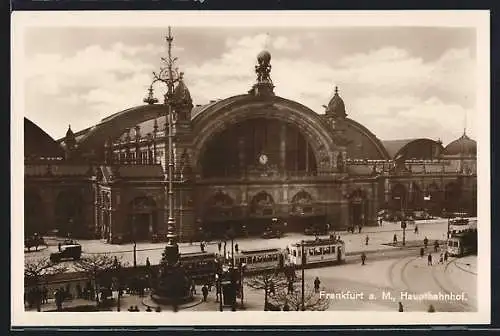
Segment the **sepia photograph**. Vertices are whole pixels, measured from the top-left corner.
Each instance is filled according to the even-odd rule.
[[[128,12],[16,12],[12,20],[12,271],[11,276],[13,325],[134,325],[367,324],[439,324],[490,323],[490,264],[489,15],[488,11],[353,12]]]

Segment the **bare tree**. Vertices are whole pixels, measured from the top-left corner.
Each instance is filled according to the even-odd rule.
[[[80,259],[75,262],[75,268],[85,273],[90,281],[92,282],[94,290],[96,303],[99,304],[99,283],[98,278],[105,273],[117,268],[118,264],[120,263],[118,259],[107,254],[90,254]]]
[[[253,289],[260,290],[264,290],[264,310],[267,310],[269,305],[269,294],[274,294],[279,292],[287,288],[290,282],[294,282],[298,279],[295,275],[295,273],[291,274],[290,272],[273,271],[275,272],[268,272],[252,276],[245,279],[244,283],[249,287]]]
[[[282,290],[278,292],[272,298],[273,303],[282,306],[288,305],[289,310],[296,311],[302,310],[302,294],[301,290],[294,291],[289,293],[289,292]],[[309,286],[305,286],[304,299],[304,310],[309,311],[323,311],[329,308],[329,301],[326,297],[322,297],[317,293],[315,293],[314,289]]]
[[[37,292],[36,299],[37,311],[41,311],[41,291],[39,287],[43,279],[47,280],[47,278],[53,275],[61,274],[67,271],[69,269],[65,266],[60,264],[54,263],[48,258],[42,258],[37,260],[25,260],[24,270],[25,284],[26,287],[34,287]]]

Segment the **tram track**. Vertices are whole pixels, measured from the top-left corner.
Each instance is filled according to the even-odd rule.
[[[430,270],[434,281],[445,294],[453,294],[458,295],[456,294],[461,291],[452,284],[450,282],[447,287],[440,278],[440,277],[437,273],[439,269],[434,267]],[[471,305],[461,300],[456,300],[453,304],[461,307],[468,311],[474,310]],[[445,278],[447,270],[449,266],[456,262],[456,260],[448,261],[443,269],[443,272],[441,276]]]

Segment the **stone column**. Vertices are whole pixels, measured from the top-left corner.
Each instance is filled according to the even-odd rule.
[[[280,131],[280,170],[284,173],[286,173],[286,130],[287,126],[283,123],[281,126]]]
[[[112,243],[113,242],[112,237],[113,239],[113,213],[115,210],[114,208],[110,207],[109,209],[109,213],[108,232],[108,236],[107,238],[108,242]]]
[[[350,213],[349,204],[347,200],[341,200],[340,205],[340,228],[346,228],[349,226],[350,222]]]

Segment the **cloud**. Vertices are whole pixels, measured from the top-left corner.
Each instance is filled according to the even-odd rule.
[[[467,114],[467,127],[469,136],[476,138],[475,124],[474,111],[457,104],[452,104],[444,102],[437,97],[432,97],[426,100],[413,96],[401,96],[383,97],[371,95],[357,100],[353,107],[358,113],[350,113],[349,117],[358,120],[364,120],[363,124],[369,128],[375,135],[384,140],[427,137],[436,140],[440,138],[445,145],[460,136],[464,126],[465,117]]]
[[[366,126],[382,139],[417,137],[442,138],[444,142],[457,138],[463,127],[464,113],[468,115],[470,134],[474,136],[476,74],[474,60],[469,49],[449,49],[433,60],[425,59],[402,48],[389,45],[333,59],[316,55],[314,50],[302,50],[305,39],[313,40],[312,45],[321,45],[317,35],[306,33],[292,37],[261,34],[226,39],[218,56],[194,61],[189,59],[187,51],[194,52],[177,46],[176,52],[187,53],[179,62],[195,104],[204,104],[211,100],[246,93],[255,81],[254,67],[257,54],[266,47],[272,54],[272,77],[277,95],[299,102],[322,114],[334,90],[334,86],[339,85],[349,116]],[[123,42],[105,47],[96,45],[85,48],[66,58],[56,54],[37,54],[26,62],[28,105],[27,114],[39,116],[40,126],[56,137],[64,135],[68,122],[80,129],[96,123],[101,118],[141,103],[151,79],[151,72],[160,66],[159,57],[165,54],[165,44],[149,44],[130,46]],[[315,54],[314,61],[307,55]]]
[[[107,48],[96,45],[88,47],[79,51],[73,55],[65,58],[55,54],[40,54],[28,59],[26,68],[27,116],[34,115],[33,119],[45,119],[40,122],[46,131],[55,137],[63,136],[68,123],[84,128],[96,123],[102,118],[125,108],[141,104],[144,93],[151,79],[151,72],[154,66],[142,60],[145,55],[160,53],[160,49],[151,44],[134,47],[129,47],[121,43],[117,43]],[[83,125],[83,119],[87,124]]]

